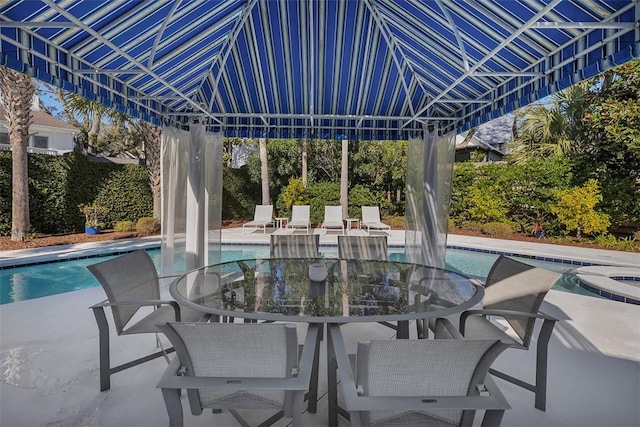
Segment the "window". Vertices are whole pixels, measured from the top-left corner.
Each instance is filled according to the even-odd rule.
[[[33,147],[38,148],[44,148],[44,149],[48,148],[48,137],[46,136],[40,136],[34,135],[33,138]]]
[[[3,144],[10,145],[10,143],[9,134],[5,132],[0,132],[0,144]]]

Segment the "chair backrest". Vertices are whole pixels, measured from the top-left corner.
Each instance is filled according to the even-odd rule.
[[[325,206],[324,221],[333,222],[338,222],[342,221],[342,206]]]
[[[270,244],[270,256],[273,258],[319,258],[319,235],[276,235],[272,234]]]
[[[346,236],[340,235],[338,238],[338,253],[340,259],[367,260],[381,260],[386,261],[388,258],[387,236]]]
[[[199,377],[246,378],[290,378],[298,365],[296,325],[267,323],[258,324],[192,323],[170,322],[157,325],[174,346],[181,365],[185,367],[185,376]],[[262,390],[206,389],[188,389],[189,400],[193,414],[199,414],[204,407],[211,407],[219,409],[280,409],[284,407],[285,392],[277,390]]]
[[[310,205],[293,205],[292,208],[291,222],[310,222]]]
[[[254,218],[255,221],[272,221],[273,213],[273,205],[256,205],[255,209]]]
[[[368,223],[380,223],[381,221],[379,207],[377,206],[362,206],[362,221]]]
[[[87,266],[89,270],[101,284],[110,302],[119,302],[131,300],[158,300],[160,296],[158,277],[156,268],[148,253],[144,250],[139,250],[117,258]],[[140,307],[136,305],[111,306],[117,333],[120,334],[128,322]]]
[[[537,313],[547,293],[562,274],[529,265],[501,255],[493,265],[487,277],[483,305],[484,309],[493,309],[512,310],[530,313]],[[532,336],[536,318],[521,318],[506,318],[510,325],[522,340],[524,345],[528,347]]]
[[[436,340],[377,340],[359,341],[356,358],[356,384],[362,387],[362,396],[397,396],[402,397],[425,396],[470,396],[479,394],[476,386],[483,383],[489,368],[497,356],[508,346],[497,340],[434,339]],[[463,416],[473,418],[473,412],[465,414],[463,410],[448,409],[427,412],[456,425],[460,425]],[[383,419],[400,415],[402,411],[373,411],[364,414],[363,425],[373,424]]]

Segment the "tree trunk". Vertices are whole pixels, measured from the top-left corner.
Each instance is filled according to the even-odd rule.
[[[153,199],[153,217],[161,220],[161,129],[158,127],[144,121],[140,121],[138,125],[140,127],[144,145],[145,161],[149,182],[152,191]]]
[[[342,211],[343,219],[348,217],[348,140],[343,138],[342,143],[341,170],[340,191],[340,203],[342,207]]]
[[[92,122],[91,123],[91,127],[88,133],[88,145],[87,152],[92,155],[96,154],[98,150],[97,151],[98,143],[98,139],[100,132],[102,115],[96,114],[94,113]]]
[[[262,195],[262,205],[270,205],[269,183],[268,168],[267,159],[268,161],[267,152],[267,147],[266,138],[259,138],[259,149],[261,165],[261,173]]]
[[[302,140],[302,172],[301,170],[302,181],[303,187],[307,188],[307,140],[306,138]]]
[[[30,227],[29,206],[28,175],[28,158],[27,151],[29,136],[29,128],[32,118],[31,109],[32,101],[35,91],[35,86],[32,81],[31,77],[7,68],[0,65],[0,89],[2,93],[4,105],[8,116],[9,137],[12,149],[12,224],[11,241],[24,241],[28,236]]]

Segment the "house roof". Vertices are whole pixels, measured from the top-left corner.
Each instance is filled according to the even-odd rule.
[[[638,56],[640,3],[633,0],[357,0],[346,1],[330,0],[157,0],[153,1],[33,0],[8,0],[0,6],[0,63],[153,123],[182,124],[198,119],[214,130],[223,129],[228,136],[331,137],[357,139],[404,138],[430,124],[462,132]]]
[[[78,132],[78,129],[71,125],[50,115],[50,114],[40,111],[36,110],[32,110],[33,119],[31,124],[34,125],[44,126],[54,128],[69,130],[74,132]],[[4,107],[0,106],[0,120],[4,121],[6,117],[6,111]]]

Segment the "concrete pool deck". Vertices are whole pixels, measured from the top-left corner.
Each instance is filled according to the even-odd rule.
[[[159,359],[114,375],[111,390],[100,393],[98,387],[98,359],[97,328],[89,306],[105,298],[101,287],[0,305],[0,426],[74,425],[93,426],[150,426],[169,425],[160,391],[154,387],[167,364]],[[542,310],[559,318],[550,343],[547,412],[534,409],[532,393],[497,379],[498,384],[513,408],[505,414],[502,426],[639,426],[640,419],[640,306],[552,290],[545,299]],[[448,244],[529,255],[543,255],[620,266],[638,266],[640,254],[518,242],[450,235]],[[82,250],[104,251],[106,243],[43,248],[37,250],[0,252],[2,262],[27,257],[64,257]],[[531,380],[533,375],[533,351],[507,350],[495,363],[495,367]],[[114,362],[156,348],[153,337],[116,337],[111,343]],[[353,351],[357,338],[391,338],[389,330],[378,325],[347,325],[344,330],[349,349]],[[305,426],[322,426],[327,425],[325,361],[321,360],[321,399],[317,414],[304,413],[303,420]],[[237,425],[230,415],[205,413],[198,417],[192,416],[185,405],[185,425]],[[223,243],[267,243],[269,238],[260,232],[243,235],[241,230],[223,231]],[[127,245],[158,246],[158,237],[110,243],[115,248]],[[403,232],[391,232],[390,245],[404,243]],[[321,237],[321,245],[333,245],[334,234]],[[253,421],[263,418],[251,412]],[[341,426],[350,425],[346,420],[340,419]],[[299,326],[300,335],[304,334],[304,326]],[[286,419],[275,425],[287,425]]]

